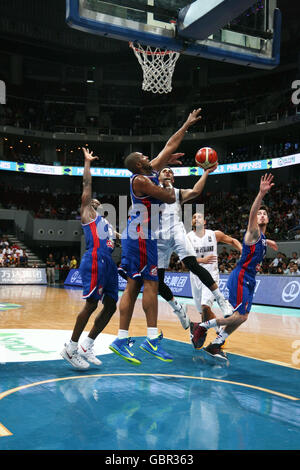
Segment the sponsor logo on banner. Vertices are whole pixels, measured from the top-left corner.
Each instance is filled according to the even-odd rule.
[[[254,292],[253,303],[264,305],[279,306],[284,306],[300,308],[300,277],[272,276],[263,276],[257,275]],[[183,297],[192,298],[192,296],[189,273],[167,272],[165,274],[165,282],[170,288],[174,295]],[[72,285],[78,287],[82,287],[82,281],[78,270],[71,270],[65,282],[65,285]],[[227,287],[228,275],[220,274],[219,289],[227,300],[229,293]],[[125,290],[127,281],[119,275],[119,290]],[[141,291],[144,290],[142,286]]]
[[[279,167],[292,165],[296,163],[294,154],[293,156],[289,156],[280,158],[278,158],[277,163]]]
[[[293,282],[289,282],[284,288],[282,292],[282,299],[283,301],[288,303],[292,302],[298,298],[300,291],[300,283],[296,281],[291,281]]]
[[[2,169],[9,170],[11,167],[11,162],[5,161],[1,161],[0,164],[0,168]]]
[[[80,282],[81,284],[81,277],[79,271],[75,270],[73,274],[71,274],[70,282],[73,284],[77,283],[75,282]]]
[[[0,284],[43,284],[47,284],[46,273],[45,268],[0,268]]]

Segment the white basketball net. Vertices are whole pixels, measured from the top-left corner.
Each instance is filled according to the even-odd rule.
[[[181,53],[169,50],[164,51],[158,48],[152,48],[149,46],[142,46],[139,44],[134,45],[131,41],[129,44],[133,50],[142,68],[143,74],[143,80],[142,89],[145,91],[150,91],[153,93],[158,93],[162,94],[171,92],[172,88],[172,79],[176,63]]]

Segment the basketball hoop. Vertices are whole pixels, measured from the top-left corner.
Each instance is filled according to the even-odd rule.
[[[143,80],[142,89],[145,91],[150,91],[153,93],[158,93],[162,94],[171,92],[172,88],[172,79],[176,63],[180,55],[179,52],[168,50],[162,50],[158,48],[152,48],[149,46],[141,46],[138,42],[135,46],[131,41],[129,45],[133,50],[142,68],[143,74]]]

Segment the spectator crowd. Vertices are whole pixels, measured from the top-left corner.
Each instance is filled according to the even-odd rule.
[[[10,243],[7,237],[0,237],[0,267],[28,267],[28,257],[26,251],[21,248],[16,244]]]
[[[261,264],[256,266],[257,274],[269,274],[273,275],[277,274],[282,275],[289,275],[291,276],[300,275],[300,257],[297,252],[292,252],[292,258],[283,253],[277,252],[276,258],[265,258]],[[220,274],[230,274],[235,267],[240,258],[240,253],[236,250],[229,250],[225,247],[223,247],[218,255],[218,266]],[[180,260],[177,254],[173,253],[170,260],[168,271],[179,272],[186,272],[188,271]],[[205,269],[205,264],[202,265]]]
[[[39,190],[25,186],[17,188],[8,183],[0,183],[0,208],[31,211],[35,218],[44,218],[70,220],[75,219],[80,220],[80,194],[65,194],[60,191]],[[204,212],[207,228],[213,230],[221,230],[225,233],[241,241],[247,228],[248,216],[252,202],[255,196],[255,191],[240,189],[236,188],[235,192],[205,192],[194,203],[204,204]],[[272,192],[267,195],[264,202],[268,209],[269,215],[269,222],[266,234],[267,238],[277,241],[300,240],[300,190],[295,178],[286,184],[277,184]],[[300,267],[298,254],[290,258],[279,251],[274,259],[265,259],[257,269],[260,274],[282,274],[286,275],[299,274]],[[16,245],[10,245],[8,240],[2,236],[0,246],[0,266],[28,266],[28,258],[25,251]],[[219,256],[219,269],[221,273],[230,273],[234,268],[239,258],[239,253],[233,250],[228,251],[224,249]],[[56,260],[55,269],[59,269],[59,282],[63,283],[71,269],[79,264],[74,255],[71,260],[66,256],[60,260]],[[99,197],[102,202],[112,204],[118,213],[119,195],[109,194],[94,194],[94,197]],[[185,270],[175,253],[170,260],[170,270],[175,271]],[[53,275],[50,282],[53,283]],[[119,231],[118,225],[115,230]]]
[[[45,189],[36,190],[28,187],[16,188],[6,183],[0,183],[0,209],[28,210],[32,212],[35,218],[40,218],[70,220],[80,220],[80,195]],[[241,241],[246,230],[251,203],[255,199],[256,192],[243,189],[237,189],[233,192],[206,192],[195,202],[204,204],[205,216],[207,227],[212,230],[220,230]],[[277,241],[282,240],[300,239],[300,190],[296,179],[287,184],[277,184],[273,192],[267,195],[264,202],[269,212],[269,222],[267,230],[267,237]],[[119,194],[110,194],[100,195],[95,193],[93,197],[98,197],[104,203],[113,205],[118,213]]]

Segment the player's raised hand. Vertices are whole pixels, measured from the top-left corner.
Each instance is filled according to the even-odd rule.
[[[90,152],[88,148],[82,147],[82,148],[84,155],[85,160],[90,161],[90,162],[95,160],[98,159],[100,159],[96,156],[93,156],[93,151]]]
[[[273,181],[274,177],[272,174],[265,174],[265,175],[261,177],[260,186],[260,191],[262,194],[266,194],[274,185]]]
[[[214,166],[205,170],[206,173],[209,174],[213,172],[217,169],[218,165],[218,164],[217,162]]]
[[[182,161],[181,161],[178,159],[186,154],[183,153],[173,153],[175,154],[171,154],[169,158],[168,163],[169,165],[173,164],[171,165],[177,164],[182,165]]]
[[[278,251],[279,248],[277,244],[274,240],[271,240],[267,239],[267,246],[268,246],[274,250],[274,251]]]
[[[202,117],[200,114],[201,110],[201,108],[197,108],[199,109],[194,109],[189,115],[186,122],[189,126],[194,124],[203,118]]]

